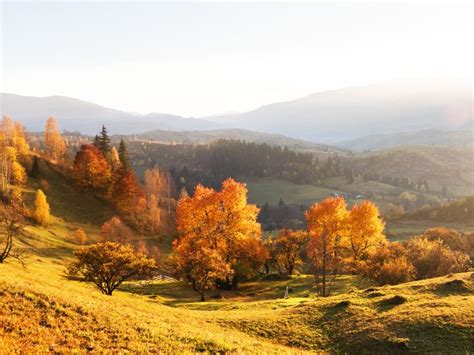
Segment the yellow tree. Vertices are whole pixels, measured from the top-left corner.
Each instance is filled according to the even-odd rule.
[[[346,241],[350,262],[354,270],[357,269],[357,265],[360,260],[367,257],[368,253],[373,252],[377,246],[387,241],[384,235],[384,224],[380,217],[379,218],[380,213],[376,205],[369,201],[364,201],[357,205],[354,205],[349,214],[349,230],[348,237]]]
[[[47,121],[45,127],[45,142],[46,150],[51,159],[55,161],[62,157],[66,150],[66,146],[64,141],[60,133],[56,120],[53,116],[50,116]]]
[[[313,264],[318,288],[321,295],[325,297],[330,295],[332,285],[341,267],[342,263],[343,244],[344,240],[347,236],[348,226],[348,213],[345,201],[341,196],[336,198],[329,198],[310,207],[305,214],[310,238],[307,248],[307,253]]]
[[[50,208],[45,194],[39,188],[36,192],[34,204],[33,219],[39,224],[43,226],[47,226],[50,221]]]
[[[18,122],[15,122],[14,125],[12,140],[12,144],[18,153],[19,157],[24,157],[28,155],[30,149],[28,144],[27,141],[24,127]]]

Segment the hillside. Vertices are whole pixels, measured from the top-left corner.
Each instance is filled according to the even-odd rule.
[[[464,196],[472,194],[474,190],[474,182],[473,157],[471,149],[451,147],[419,146],[402,146],[395,148],[389,149],[357,155],[350,163],[354,170],[365,173],[371,173],[392,177],[409,177],[412,181],[423,180],[427,180],[430,184],[432,190],[440,192],[443,186],[448,186],[449,192],[455,196]]]
[[[474,225],[474,196],[470,196],[465,198],[461,198],[457,200],[438,207],[426,208],[409,213],[403,216],[402,220],[418,220],[431,221],[439,223],[464,223],[470,225]]]
[[[313,143],[308,141],[293,138],[278,134],[271,134],[241,129],[220,129],[200,131],[174,131],[158,129],[135,135],[131,138],[135,140],[154,141],[164,143],[169,143],[173,142],[183,144],[206,144],[211,143],[220,139],[231,140],[236,140],[259,143],[265,143],[274,146],[287,146],[292,149],[318,151],[331,151],[342,152],[342,150],[326,145]]]
[[[66,279],[66,267],[77,244],[70,235],[78,226],[86,228],[90,242],[99,239],[99,226],[113,211],[100,201],[67,185],[67,181],[43,165],[49,183],[48,195],[54,216],[52,223],[48,228],[29,226],[18,247],[27,248],[28,253],[24,267],[12,259],[0,265],[0,348],[6,352],[20,351],[57,352],[74,350],[99,352],[104,349],[115,351],[183,353],[204,352],[256,353],[351,352],[393,352],[406,350],[420,352],[444,351],[462,353],[473,351],[474,293],[474,273],[463,273],[440,278],[375,288],[353,276],[342,276],[336,285],[334,297],[322,298],[315,297],[313,277],[304,275],[287,280],[243,283],[238,291],[222,291],[222,298],[204,302],[197,302],[197,295],[180,281],[144,281],[127,283],[111,297],[99,293],[94,286]],[[286,285],[292,290],[289,299],[282,299]],[[35,185],[27,186],[26,192],[33,193]]]
[[[473,146],[474,142],[474,132],[470,130],[443,131],[439,130],[423,130],[415,132],[405,132],[386,134],[364,136],[357,138],[336,143],[335,145],[342,148],[356,151],[373,150],[379,150],[406,145],[426,145],[453,146],[469,148]]]

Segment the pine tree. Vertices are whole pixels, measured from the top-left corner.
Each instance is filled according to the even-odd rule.
[[[37,156],[35,155],[33,159],[33,161],[32,168],[30,172],[30,176],[36,179],[39,179],[41,175],[39,165],[39,160]]]
[[[100,147],[100,140],[99,135],[96,135],[94,139],[93,145],[98,148]]]
[[[120,142],[119,149],[118,154],[119,152],[119,158],[122,165],[123,170],[126,171],[130,170],[130,163],[127,150],[126,145],[123,139]]]
[[[97,142],[99,150],[101,151],[105,158],[111,149],[111,140],[108,134],[108,132],[105,126],[103,125]]]

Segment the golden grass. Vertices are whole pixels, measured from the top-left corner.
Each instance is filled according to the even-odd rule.
[[[85,214],[76,219],[73,215],[56,213],[49,228],[29,226],[26,234],[16,246],[29,249],[25,268],[12,259],[0,265],[0,352],[103,351],[182,353],[210,352],[271,354],[276,353],[331,352],[352,353],[371,352],[384,353],[402,351],[458,353],[474,352],[474,272],[392,286],[371,288],[353,276],[342,276],[336,285],[334,296],[323,298],[316,297],[312,277],[305,275],[288,280],[251,282],[242,284],[237,292],[221,291],[223,299],[199,302],[196,294],[183,282],[129,282],[111,296],[102,295],[93,285],[68,280],[65,276],[66,265],[77,245],[71,238],[73,231],[79,227],[86,229],[91,243],[99,238],[101,218],[89,222]],[[289,299],[282,299],[287,284],[292,290]],[[85,205],[87,201],[77,195],[72,201]],[[94,204],[88,207],[93,212]]]

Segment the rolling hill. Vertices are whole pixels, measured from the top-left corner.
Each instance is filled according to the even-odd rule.
[[[432,190],[440,192],[443,186],[447,186],[451,194],[458,196],[464,196],[471,195],[474,190],[474,170],[472,150],[467,148],[431,146],[399,146],[399,147],[356,155],[349,163],[356,171],[363,173],[373,173],[386,176],[395,177],[409,177],[412,181],[427,180],[430,184]]]

